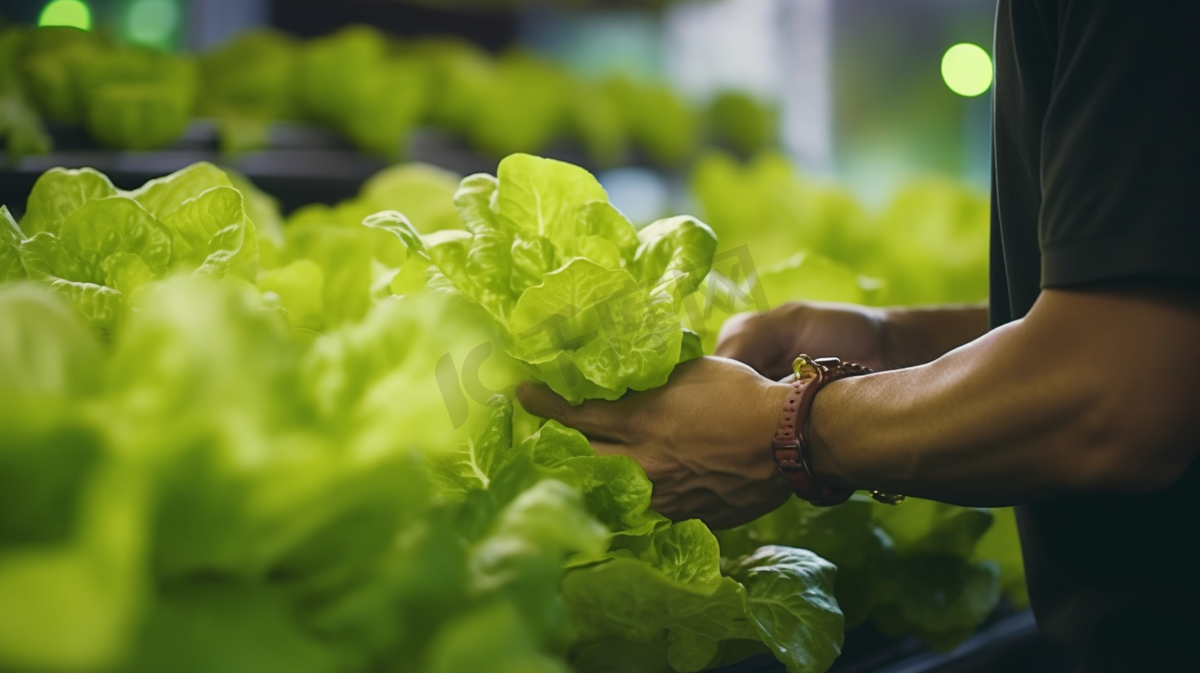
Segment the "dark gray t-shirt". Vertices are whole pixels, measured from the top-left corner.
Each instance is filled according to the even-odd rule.
[[[995,38],[991,308],[993,326],[1025,316],[1043,288],[1071,287],[1098,281],[1151,276],[1200,278],[1200,0],[999,0]],[[1200,671],[1200,463],[1194,461],[1184,478],[1167,491],[1145,496],[1101,495],[1055,499],[1019,508],[1018,514],[1031,598],[1040,626],[1069,649],[1088,671]],[[1200,414],[1200,385],[1197,381],[1197,410]],[[1095,363],[1114,370],[1119,364]]]

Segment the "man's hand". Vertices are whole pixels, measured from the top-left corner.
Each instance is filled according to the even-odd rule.
[[[654,509],[674,520],[698,518],[714,528],[731,527],[754,519],[782,505],[793,491],[777,470],[769,447],[790,387],[762,377],[743,364],[722,358],[706,357],[679,365],[666,386],[628,396],[614,402],[595,400],[574,407],[544,386],[524,384],[517,389],[522,406],[535,415],[555,419],[586,434],[598,453],[627,455],[639,461],[654,485],[652,503]]]
[[[779,380],[792,373],[792,362],[800,353],[816,357],[838,357],[845,361],[855,362],[879,370],[884,366],[884,311],[855,305],[808,302],[790,302],[764,313],[744,313],[732,316],[722,327],[715,352],[718,356],[731,358],[747,364],[766,377]]]
[[[744,362],[765,376],[778,380],[791,373],[792,360],[802,353],[815,357],[835,357],[879,370],[909,367],[927,363],[983,335],[987,329],[987,310],[981,306],[955,306],[907,309],[896,308],[882,309],[855,305],[813,302],[790,302],[764,313],[746,313],[733,316],[723,325],[715,354]]]

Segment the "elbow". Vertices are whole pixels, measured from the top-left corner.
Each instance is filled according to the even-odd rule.
[[[1138,391],[1111,391],[1079,418],[1074,434],[1076,475],[1079,479],[1073,490],[1086,492],[1134,495],[1148,495],[1169,489],[1182,479],[1194,459],[1200,440],[1200,427],[1194,411],[1157,400]]]

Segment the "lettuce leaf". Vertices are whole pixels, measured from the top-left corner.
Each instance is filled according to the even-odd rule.
[[[769,304],[774,307],[789,301],[803,300],[863,304],[867,295],[857,275],[846,267],[814,253],[801,252],[784,261],[764,268],[748,281],[750,285],[756,284],[761,287]]]
[[[775,511],[751,523],[734,529],[716,532],[723,556],[732,559],[751,554],[761,546],[785,546],[810,550],[838,567],[834,593],[850,627],[867,620],[878,603],[886,580],[886,561],[892,550],[891,541],[872,519],[874,508],[868,498],[856,496],[840,506],[831,508],[818,508],[798,499],[793,499]]]
[[[52,148],[52,141],[44,127],[35,102],[19,66],[22,60],[21,56],[35,32],[19,27],[12,27],[0,33],[0,140],[4,141],[9,159],[16,160],[25,155],[46,153]]]
[[[717,94],[710,104],[707,114],[712,133],[718,141],[747,157],[777,145],[780,126],[780,112],[779,107],[740,91],[727,90]]]
[[[628,129],[629,137],[639,146],[658,164],[670,166],[679,164],[690,158],[699,145],[701,137],[701,120],[699,115],[669,87],[663,84],[636,81],[624,76],[615,76],[607,79],[601,85],[606,95],[615,102],[623,117],[624,126]]]
[[[43,28],[29,32],[19,63],[24,75],[24,80],[33,99],[44,115],[55,122],[77,125],[83,121],[85,114],[85,102],[84,79],[88,68],[103,50],[93,32],[60,26]]]
[[[487,110],[486,114],[473,113],[465,131],[473,146],[483,152],[500,157],[519,152],[541,152],[563,131],[568,111],[567,93],[570,81],[566,73],[550,62],[519,52],[511,52],[500,57],[491,68],[488,77],[478,82],[475,91],[477,110]]]
[[[704,224],[688,216],[661,220],[638,232],[607,200],[605,192],[589,173],[566,163],[515,154],[501,162],[497,177],[476,175],[465,178],[454,200],[468,234],[441,237],[417,244],[411,227],[400,221],[391,229],[417,254],[426,255],[454,290],[475,302],[491,314],[504,335],[507,352],[529,365],[534,374],[574,404],[589,398],[617,399],[628,390],[643,390],[662,385],[682,356],[683,330],[675,316],[683,297],[694,291],[709,270],[717,239]]]
[[[26,273],[20,258],[19,249],[20,243],[24,236],[20,228],[6,206],[0,204],[0,283],[10,282],[24,278]]]
[[[745,586],[751,619],[759,636],[791,673],[806,673],[826,670],[841,652],[843,625],[843,616],[836,601],[832,597],[834,566],[815,554],[801,549],[767,546],[736,562],[729,574]]]
[[[302,108],[315,118],[330,124],[360,149],[392,160],[407,152],[404,142],[415,123],[423,116],[428,105],[429,76],[421,61],[389,53],[386,37],[367,27],[353,26],[311,42],[301,51],[298,64],[298,95]]]
[[[563,595],[580,631],[584,671],[607,670],[617,661],[631,657],[631,648],[619,647],[607,652],[596,651],[595,644],[615,639],[648,645],[665,641],[665,649],[646,647],[636,670],[663,670],[655,660],[664,656],[671,669],[680,672],[701,670],[711,664],[723,640],[762,640],[791,673],[808,673],[826,670],[841,651],[843,617],[832,595],[834,566],[808,551],[782,547],[764,547],[733,564],[727,577],[718,573],[718,544],[706,527],[696,520],[676,524],[655,534],[637,558],[619,557],[599,565],[573,570],[563,580]]]
[[[182,135],[191,119],[198,88],[197,70],[193,61],[173,55],[148,49],[122,48],[102,52],[89,64],[83,76],[84,82],[87,127],[92,137],[102,144],[121,149],[140,150],[156,149],[170,145]]]
[[[992,510],[994,518],[993,524],[979,541],[972,557],[973,561],[991,561],[996,564],[1000,572],[1001,589],[1015,608],[1023,608],[1029,605],[1028,589],[1026,585],[1023,560],[1014,509],[1010,508],[1000,508]]]
[[[90,168],[74,169],[52,168],[41,175],[32,188],[20,226],[26,236],[32,236],[44,231],[56,234],[61,223],[69,216],[89,201],[117,195],[118,191],[104,174]]]
[[[220,47],[201,56],[199,63],[202,93],[197,100],[197,114],[217,118],[221,150],[225,153],[236,153],[266,147],[269,127],[274,120],[296,117],[296,65],[300,47],[294,39],[282,33],[269,30],[253,30],[242,33]]]
[[[123,448],[114,443],[91,408],[102,392],[105,368],[100,343],[62,300],[45,289],[31,285],[0,286],[0,452],[0,594],[0,662],[5,668],[51,670],[101,670],[119,662],[127,653],[130,640],[141,622],[146,594],[146,485]]]
[[[104,175],[91,169],[50,169],[38,179],[30,195],[27,211],[19,228],[5,225],[6,250],[12,251],[13,241],[25,275],[62,293],[88,321],[104,333],[114,331],[142,288],[173,273],[185,272],[253,281],[257,273],[258,241],[254,225],[246,215],[243,198],[220,169],[202,162],[150,182],[131,192],[118,191]]]
[[[534,637],[520,619],[516,610],[503,603],[479,608],[460,617],[448,625],[430,646],[429,663],[425,670],[431,673],[457,673],[461,671],[474,671],[480,673],[565,673],[569,670],[564,663],[541,652]]]

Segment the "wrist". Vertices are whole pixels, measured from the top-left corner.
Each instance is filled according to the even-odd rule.
[[[792,390],[792,386],[788,384],[772,381],[763,389],[760,401],[757,406],[763,413],[762,431],[756,432],[755,455],[762,457],[762,474],[767,475],[767,486],[769,490],[778,492],[783,500],[794,491],[793,487],[777,468],[772,447],[772,439],[776,432],[780,421],[780,416],[786,401]]]
[[[881,490],[873,483],[876,479],[867,477],[855,468],[856,447],[864,432],[862,417],[848,418],[846,413],[847,401],[855,395],[855,386],[869,385],[869,379],[858,379],[847,377],[828,383],[814,399],[809,411],[807,443],[808,451],[808,464],[814,479],[834,489],[853,490],[866,490],[873,499],[883,504],[894,505],[904,502],[905,496],[895,492]]]
[[[788,394],[784,401],[777,428],[771,442],[771,448],[777,470],[792,487],[797,496],[817,506],[831,506],[846,501],[852,494],[853,490],[834,486],[818,480],[810,464],[808,442],[810,414],[815,397],[827,385],[841,378],[869,373],[869,369],[854,363],[846,363],[836,358],[812,358],[802,355],[793,362],[794,375],[790,380]]]
[[[855,363],[844,362],[836,358],[812,358],[802,354],[794,363],[794,372],[777,429],[771,443],[777,470],[794,487],[796,495],[819,507],[839,504],[850,498],[855,488],[853,484],[838,485],[819,479],[812,463],[810,446],[812,414],[819,393],[837,381],[870,373],[870,369]],[[899,504],[905,496],[872,489],[869,494],[877,501],[888,504]]]
[[[839,453],[834,450],[834,437],[839,419],[840,406],[838,399],[854,381],[847,379],[828,384],[814,399],[809,415],[808,426],[808,445],[810,466],[816,479],[835,487],[855,489],[859,488],[845,471],[845,467],[839,460]]]

